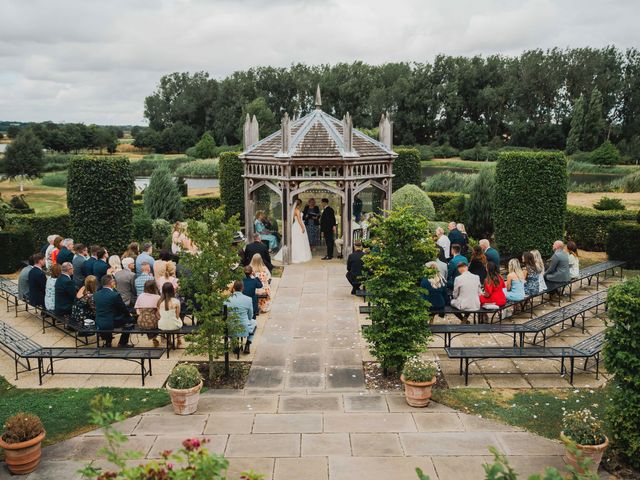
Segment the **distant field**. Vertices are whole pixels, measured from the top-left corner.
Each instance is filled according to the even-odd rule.
[[[13,195],[24,194],[26,200],[30,207],[35,209],[36,213],[46,213],[66,208],[66,189],[49,187],[41,185],[41,180],[28,180],[24,182],[24,192],[19,191],[20,182],[11,181],[7,180],[0,182],[0,192],[2,199],[8,202]]]

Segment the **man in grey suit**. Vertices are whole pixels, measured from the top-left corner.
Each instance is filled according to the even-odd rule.
[[[481,306],[480,301],[481,288],[480,281],[478,276],[468,271],[468,262],[464,257],[457,263],[458,276],[455,278],[451,303],[451,306],[463,311],[475,311],[479,310]],[[471,315],[468,313],[454,314],[464,323],[469,323],[468,318]]]
[[[244,350],[245,355],[250,353],[250,348],[256,328],[257,323],[253,315],[253,302],[251,298],[243,294],[244,285],[242,281],[235,281],[233,285],[233,294],[224,302],[228,309],[229,313],[235,317],[234,319],[238,321],[240,329],[236,334],[237,337],[245,337],[247,339]]]
[[[122,260],[123,269],[118,271],[114,275],[116,286],[116,291],[119,293],[127,307],[134,307],[137,297],[135,282],[136,277],[134,272],[135,268],[135,263],[134,259],[130,257],[127,257]]]
[[[545,274],[545,279],[547,282],[558,283],[567,283],[571,278],[568,255],[564,249],[564,243],[559,240],[554,242],[553,247],[554,253],[550,260],[550,262]]]

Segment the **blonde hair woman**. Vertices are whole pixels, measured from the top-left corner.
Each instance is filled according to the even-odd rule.
[[[508,264],[508,274],[506,282],[506,297],[508,302],[516,302],[524,300],[525,296],[524,283],[526,276],[521,267],[520,261],[513,257]]]
[[[176,292],[180,286],[176,277],[176,266],[173,261],[166,262],[164,272],[155,276],[158,289],[161,293],[163,287],[165,283],[171,283]]]
[[[545,269],[545,265],[539,250],[532,250],[531,253],[533,256],[535,263],[538,275],[539,275],[539,283],[540,293],[547,290],[546,283],[544,279]]]
[[[178,254],[183,249],[183,245],[185,241],[186,237],[185,232],[185,224],[177,220],[174,225],[172,236],[172,241],[171,250],[173,254]]]
[[[112,275],[121,270],[122,270],[122,266],[120,257],[117,255],[111,255],[108,260],[109,265],[110,267],[107,272],[107,274]]]
[[[270,309],[270,292],[271,274],[267,267],[266,267],[260,254],[254,254],[251,260],[250,265],[255,276],[261,281],[263,288],[257,289],[256,292],[257,296],[266,295],[266,297],[258,297],[258,303],[260,312],[268,312]]]

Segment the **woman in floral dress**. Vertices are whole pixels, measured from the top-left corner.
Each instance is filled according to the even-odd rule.
[[[261,313],[268,312],[270,309],[271,298],[270,300],[270,293],[271,273],[265,265],[260,254],[255,254],[252,258],[250,265],[252,268],[254,275],[261,281],[263,288],[256,290],[256,294],[259,296],[258,301],[258,305]],[[266,297],[262,297],[261,295],[266,295]]]

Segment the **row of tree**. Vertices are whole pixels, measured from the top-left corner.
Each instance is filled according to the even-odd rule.
[[[217,144],[236,144],[242,141],[241,125],[247,112],[257,115],[262,136],[277,129],[280,116],[286,111],[291,115],[304,115],[314,108],[315,84],[321,85],[323,109],[339,118],[349,111],[357,128],[374,128],[383,112],[390,112],[394,122],[394,143],[401,144],[448,142],[459,148],[469,148],[496,138],[506,140],[513,145],[546,148],[564,148],[570,131],[574,104],[582,98],[584,112],[599,113],[599,118],[591,124],[598,127],[595,140],[587,142],[588,146],[598,145],[609,136],[615,144],[624,138],[627,142],[640,131],[640,51],[633,49],[622,51],[614,47],[526,51],[519,56],[457,57],[440,55],[431,63],[388,63],[374,66],[361,62],[314,66],[295,64],[287,68],[263,67],[237,72],[220,80],[212,78],[205,72],[171,74],[162,77],[155,91],[145,99],[145,115],[152,131],[165,135],[165,129],[178,125],[191,127],[197,137],[206,131],[212,132]],[[600,102],[602,107],[591,110],[589,104]]]

